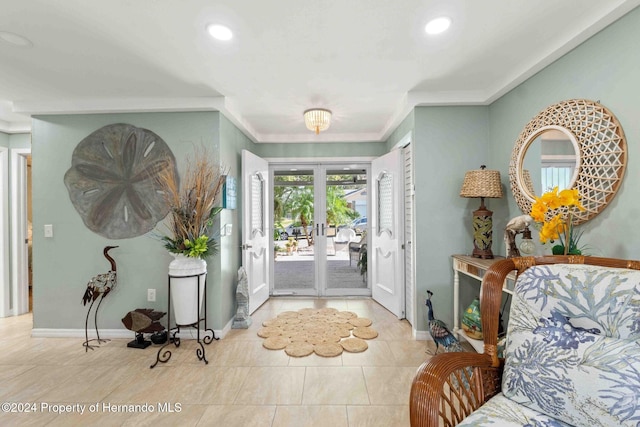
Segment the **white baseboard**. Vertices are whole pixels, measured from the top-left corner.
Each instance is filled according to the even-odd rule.
[[[427,331],[414,331],[414,333],[413,335],[415,340],[424,340],[433,341],[433,340],[429,332]]]

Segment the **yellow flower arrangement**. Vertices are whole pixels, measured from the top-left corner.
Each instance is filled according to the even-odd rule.
[[[581,233],[575,233],[572,221],[574,207],[584,212],[585,208],[581,205],[579,191],[576,189],[566,189],[559,192],[556,186],[554,189],[545,193],[540,198],[536,197],[536,201],[532,206],[530,214],[533,220],[541,224],[539,235],[540,240],[543,244],[549,241],[560,240],[561,244],[553,247],[552,250],[554,254],[581,254],[581,250],[578,247],[578,243]],[[567,213],[559,212],[547,220],[548,215],[561,208],[566,208]]]

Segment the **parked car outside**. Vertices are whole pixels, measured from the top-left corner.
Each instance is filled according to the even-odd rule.
[[[355,230],[356,234],[362,234],[362,232],[366,231],[367,227],[367,217],[362,217],[356,219],[352,221],[349,227]]]

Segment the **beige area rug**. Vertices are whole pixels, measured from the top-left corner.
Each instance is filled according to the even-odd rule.
[[[314,353],[323,357],[337,357],[344,351],[356,353],[365,351],[368,347],[367,340],[377,337],[378,333],[371,326],[372,320],[358,317],[356,313],[329,308],[314,309],[306,308],[296,311],[288,311],[281,313],[275,318],[263,322],[262,327],[256,334],[264,339],[263,346],[270,350],[283,350],[291,357],[303,357]]]

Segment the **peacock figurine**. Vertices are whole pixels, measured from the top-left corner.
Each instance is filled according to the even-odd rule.
[[[434,294],[429,290],[427,290],[428,296],[426,300],[426,304],[428,311],[428,325],[430,333],[436,345],[436,354],[440,346],[442,346],[445,352],[463,352],[464,350],[453,334],[442,320],[436,319],[435,320],[431,298]]]

